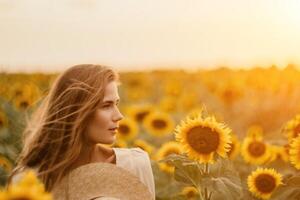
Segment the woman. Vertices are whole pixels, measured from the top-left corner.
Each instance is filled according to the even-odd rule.
[[[111,148],[104,144],[114,144],[119,122],[123,117],[118,108],[119,99],[118,90],[118,74],[108,67],[97,65],[86,64],[73,66],[60,75],[53,84],[48,94],[33,115],[31,120],[24,132],[24,147],[17,161],[17,165],[11,176],[13,182],[17,180],[20,173],[29,168],[35,169],[39,177],[44,184],[47,191],[51,191],[64,177],[75,169],[90,163],[109,163],[127,170],[137,177],[149,190],[153,198],[155,197],[154,182],[149,157],[144,151],[138,148],[127,149],[117,148]]]

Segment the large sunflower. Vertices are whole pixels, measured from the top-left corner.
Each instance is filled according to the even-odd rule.
[[[168,155],[175,154],[180,154],[183,152],[182,149],[181,145],[177,142],[172,141],[165,143],[164,143],[160,149],[158,151],[156,155],[156,158],[158,161],[163,159],[167,157]],[[159,165],[160,169],[167,172],[172,173],[174,172],[174,166],[169,164],[165,162],[163,163],[159,163]]]
[[[270,159],[271,154],[271,150],[270,148],[262,139],[246,137],[243,142],[242,145],[241,149],[241,153],[244,159],[247,163],[253,164],[260,165],[266,162]]]
[[[282,184],[282,176],[273,169],[262,168],[258,168],[258,169],[254,171],[248,176],[247,180],[248,188],[251,193],[258,198],[265,199],[269,199],[271,196],[273,191],[277,188],[279,184]]]
[[[227,151],[228,157],[232,160],[234,160],[236,158],[240,151],[240,143],[236,135],[232,134],[232,143],[230,145],[230,149],[228,153]]]
[[[180,142],[190,158],[197,160],[201,163],[214,163],[214,155],[215,153],[223,157],[227,157],[227,153],[230,149],[231,139],[231,129],[226,126],[225,124],[217,122],[214,117],[206,117],[204,119],[200,116],[193,118],[188,118],[180,123],[175,130],[175,134],[176,140]]]
[[[285,134],[289,141],[290,142],[299,135],[300,135],[300,114],[299,114],[294,117],[294,118],[287,122],[284,128],[284,130]]]
[[[290,160],[293,165],[298,169],[300,169],[300,135],[296,138],[294,138],[290,146],[289,155],[290,153]]]
[[[117,137],[118,137],[123,140],[130,140],[136,137],[138,133],[138,124],[133,120],[129,118],[124,118],[124,119],[120,121],[119,126],[117,133]]]
[[[175,125],[173,120],[171,116],[169,114],[162,112],[153,112],[146,117],[143,123],[144,126],[148,133],[152,134],[154,136],[159,136],[157,137],[164,136],[171,133],[174,128]]]

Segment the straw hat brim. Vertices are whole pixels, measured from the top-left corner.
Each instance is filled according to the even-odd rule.
[[[78,200],[105,199],[138,200],[142,199],[144,200],[148,200],[152,199],[151,194],[146,186],[134,175],[128,171],[122,168],[110,163],[90,163],[77,168],[73,170],[67,175],[57,184],[53,187],[52,193],[55,200]]]

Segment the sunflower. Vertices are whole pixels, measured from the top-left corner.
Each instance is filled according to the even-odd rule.
[[[227,157],[227,153],[230,149],[231,139],[231,129],[224,124],[216,121],[215,117],[207,117],[203,119],[201,116],[194,118],[188,118],[180,123],[175,130],[175,134],[176,140],[180,142],[183,146],[185,152],[187,152],[189,157],[192,159],[198,160],[201,163],[214,163],[214,155],[215,153],[222,157]]]
[[[181,196],[182,195],[186,197],[186,199],[192,200],[193,199],[197,199],[198,195],[198,192],[196,188],[192,186],[187,186],[183,188],[181,192]]]
[[[167,96],[163,98],[162,98],[159,103],[159,107],[162,111],[167,112],[175,112],[177,109],[177,98],[171,96]]]
[[[39,181],[34,172],[30,170],[25,173],[24,174],[21,178],[22,178],[20,181],[13,185],[9,185],[7,192],[7,195],[8,199],[18,199],[39,200],[52,200],[52,198],[51,194],[47,193],[43,184]]]
[[[198,102],[197,103],[198,99],[196,98],[198,98],[196,94],[198,94],[194,91],[195,92],[189,91],[189,93],[184,93],[184,94],[180,96],[178,102],[179,100],[180,109],[183,111],[191,110],[192,109],[196,106]]]
[[[3,156],[1,154],[0,157],[0,167],[2,167],[6,172],[10,172],[12,170],[12,166],[13,167],[11,162]]]
[[[133,142],[133,146],[138,147],[145,151],[150,155],[152,155],[154,148],[153,146],[146,141],[141,139],[138,139]]]
[[[117,133],[117,137],[124,140],[130,140],[136,137],[138,133],[138,124],[133,120],[129,118],[124,118],[124,119],[120,121],[119,126]]]
[[[127,143],[123,140],[120,139],[116,140],[116,141],[112,146],[111,144],[112,147],[121,148],[126,148],[127,147]]]
[[[141,123],[144,121],[145,117],[149,115],[152,111],[154,109],[152,105],[146,104],[142,104],[144,105],[139,105],[127,107],[125,110],[126,114],[129,114],[127,115],[136,121],[136,122]]]
[[[239,154],[240,148],[240,143],[237,137],[235,136],[237,135],[232,134],[232,143],[230,145],[230,149],[228,153],[227,151],[228,157],[232,160],[234,160],[237,156]]]
[[[263,137],[263,130],[261,126],[257,125],[254,125],[250,126],[247,130],[247,137],[255,138],[260,139],[264,138]]]
[[[270,147],[271,149],[271,155],[272,153],[270,160],[269,158],[269,162],[271,162],[277,160],[281,160],[285,162],[288,162],[289,160],[288,150],[287,152],[284,146],[271,145]]]
[[[241,153],[244,159],[247,163],[253,164],[260,165],[266,162],[270,159],[271,154],[271,150],[270,148],[262,139],[246,137],[243,142],[241,148]]]
[[[183,152],[182,149],[181,145],[177,142],[171,141],[163,144],[162,146],[158,151],[156,155],[156,160],[161,160],[165,158],[169,155],[174,154],[180,154]],[[165,162],[166,163],[159,163],[159,166],[161,170],[166,172],[173,173],[174,171],[174,166],[169,164]]]
[[[299,135],[300,135],[300,114],[299,114],[294,117],[294,118],[287,122],[284,128],[284,130],[283,128],[285,134],[288,139],[289,143],[290,142]]]
[[[173,120],[171,116],[169,114],[161,112],[153,112],[147,116],[144,121],[143,124],[148,133],[152,134],[154,136],[158,136],[158,137],[166,135],[172,132],[173,129],[175,125]]]
[[[26,109],[32,105],[33,105],[34,101],[34,99],[28,96],[21,96],[23,97],[19,97],[14,99],[14,103],[17,109],[21,110],[25,110]]]
[[[167,80],[163,85],[164,87],[164,91],[166,95],[175,96],[173,97],[178,97],[181,93],[183,89],[183,86],[180,81],[176,81],[172,79],[169,79],[171,80]]]
[[[289,155],[290,153],[290,159],[291,163],[295,166],[296,169],[300,169],[300,135],[296,138],[294,138],[290,146]]]
[[[263,199],[269,199],[271,196],[273,191],[281,184],[282,184],[282,176],[273,169],[262,168],[258,168],[258,169],[254,171],[248,176],[247,180],[248,188],[251,193],[258,198]]]

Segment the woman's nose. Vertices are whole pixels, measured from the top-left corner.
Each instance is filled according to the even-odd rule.
[[[118,108],[116,111],[116,113],[114,119],[114,121],[119,121],[123,119],[124,117],[120,111],[119,110]]]

